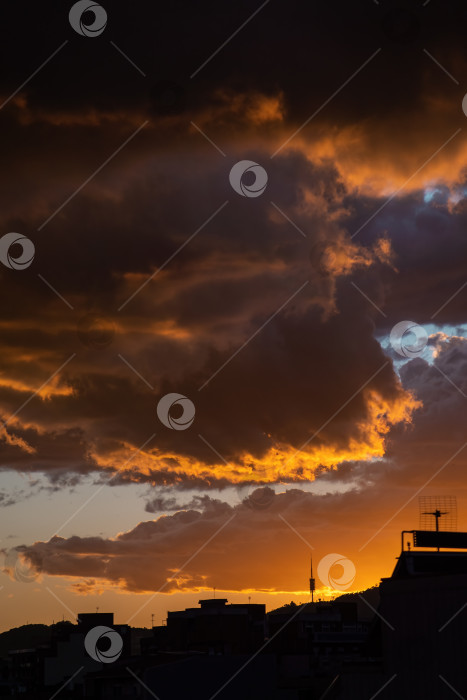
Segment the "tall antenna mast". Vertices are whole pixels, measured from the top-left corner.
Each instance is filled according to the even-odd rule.
[[[312,558],[310,558],[310,577],[309,582],[311,598],[311,601],[313,604],[314,600],[315,582],[315,578],[313,578],[313,573]]]

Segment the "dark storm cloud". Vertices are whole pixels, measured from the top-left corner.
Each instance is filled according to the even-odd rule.
[[[452,294],[455,269],[460,286],[465,255],[463,202],[451,207],[441,198],[426,204],[418,190],[396,199],[350,243],[348,236],[361,221],[363,211],[376,211],[385,198],[362,198],[348,190],[331,164],[316,165],[297,153],[279,157],[270,172],[270,195],[308,235],[305,239],[265,200],[232,199],[223,158],[203,162],[202,177],[192,153],[159,159],[147,155],[125,181],[113,171],[73,201],[44,229],[37,251],[37,265],[19,275],[5,269],[2,276],[10,291],[9,304],[3,310],[3,369],[2,406],[5,419],[73,353],[78,354],[64,370],[47,399],[33,399],[10,430],[17,443],[9,447],[15,455],[4,454],[3,466],[60,472],[66,470],[82,473],[97,467],[97,455],[110,457],[104,466],[113,469],[117,451],[125,445],[137,450],[155,431],[157,435],[147,452],[174,452],[140,470],[138,459],[114,481],[148,481],[155,484],[226,485],[229,481],[223,475],[192,472],[179,458],[196,458],[208,468],[220,459],[197,435],[202,434],[227,461],[237,461],[245,451],[260,459],[272,448],[299,447],[338,410],[339,414],[315,437],[310,447],[345,449],[353,439],[366,441],[361,427],[372,423],[367,394],[357,391],[378,370],[369,387],[391,404],[407,399],[373,335],[388,334],[393,324],[406,317],[426,322],[428,308],[439,307]],[[197,407],[196,430],[177,433],[157,424],[155,408],[159,396],[176,390],[190,397]],[[227,197],[230,203],[168,266],[119,313],[117,309]],[[83,341],[81,318],[95,305],[115,330],[101,347]],[[197,389],[307,280],[309,285],[201,391]],[[462,320],[461,294],[440,315],[444,322]],[[37,276],[38,269],[76,309],[70,311]],[[353,281],[388,315],[386,321],[349,282]],[[117,356],[120,352],[154,388],[152,392]],[[264,163],[263,153],[257,151],[251,155]],[[355,399],[339,410],[356,391]],[[434,277],[433,259],[439,263]]]
[[[449,94],[449,81],[422,51],[425,46],[461,80],[466,61],[460,58],[467,16],[462,2],[424,4],[418,1],[369,3],[362,0],[356,3],[308,4],[295,0],[286,4],[272,0],[196,75],[190,77],[261,4],[244,0],[224,8],[211,0],[194,4],[178,1],[162,7],[137,0],[130,5],[121,1],[103,4],[108,13],[108,26],[103,34],[91,41],[75,33],[68,23],[68,12],[73,3],[54,0],[45,6],[20,0],[5,7],[2,38],[2,61],[6,70],[1,89],[10,94],[65,40],[69,42],[27,89],[33,104],[57,110],[87,106],[112,110],[151,107],[151,93],[160,113],[166,103],[164,99],[157,101],[161,83],[176,83],[183,95],[173,100],[191,112],[214,103],[219,89],[241,92],[258,89],[271,95],[284,91],[286,107],[291,122],[303,122],[378,48],[383,49],[373,64],[327,111],[335,122],[356,121],[364,117],[383,116],[390,111],[417,110],[428,78],[433,89],[442,94]],[[118,45],[148,77],[143,77],[109,42]]]
[[[10,30],[3,43],[3,57],[15,57],[1,87],[6,98],[45,56],[45,36],[54,48],[67,38],[68,43],[0,113],[6,139],[2,180],[6,200],[1,227],[30,235],[36,246],[35,265],[20,274],[2,267],[0,280],[9,293],[1,312],[3,346],[0,406],[5,420],[75,352],[76,356],[46,392],[32,400],[10,425],[3,467],[81,473],[99,467],[113,469],[156,432],[152,445],[114,481],[148,481],[159,484],[226,485],[232,477],[252,481],[256,474],[236,473],[238,463],[286,449],[296,450],[318,430],[310,448],[345,452],[325,455],[315,468],[334,466],[367,448],[380,456],[388,428],[409,418],[412,406],[375,338],[404,317],[424,321],[463,283],[465,205],[449,206],[438,198],[424,205],[420,190],[396,198],[351,242],[349,236],[385,202],[384,197],[353,189],[332,158],[315,158],[313,151],[285,151],[271,161],[271,143],[281,142],[381,45],[382,50],[319,115],[317,131],[330,137],[334,125],[363,127],[374,145],[384,132],[383,156],[398,142],[410,141],[415,126],[432,141],[446,138],[458,118],[460,99],[453,84],[422,50],[426,44],[461,79],[464,65],[459,52],[462,12],[456,4],[409,5],[398,15],[390,5],[282,6],[273,0],[190,82],[189,76],[253,10],[245,1],[226,11],[209,2],[196,7],[174,2],[162,15],[143,2],[108,6],[109,27],[101,37],[89,41],[72,32],[63,3],[25,8],[22,2],[8,8]],[[158,424],[154,410],[159,397],[173,390],[189,396],[196,405],[196,429],[177,433]],[[252,158],[268,168],[267,196],[241,200],[229,186],[228,171],[240,158]],[[38,228],[150,115],[150,123],[125,150],[39,232]],[[119,313],[118,308],[228,199],[230,203]],[[224,159],[188,123],[198,117],[225,138],[227,154]],[[83,316],[99,314],[112,329],[104,343],[83,334]],[[150,103],[161,98],[159,80],[174,80],[181,87],[172,89],[183,110]],[[210,377],[306,282],[307,286],[210,382]],[[462,322],[462,295],[441,311],[438,320]],[[421,121],[420,110],[429,97],[445,108],[442,122],[432,129],[437,109]],[[233,466],[226,475],[208,470],[220,460],[199,433]],[[146,80],[109,44],[112,39],[149,75]],[[388,316],[385,321],[352,284],[352,280]],[[301,465],[288,466],[284,478],[304,478]],[[154,389],[153,391],[117,357],[125,357]],[[306,235],[306,239],[271,205],[271,199]],[[413,121],[407,130],[392,127],[402,118]],[[185,461],[192,459],[205,466],[203,474]],[[19,36],[27,51],[13,51]],[[65,298],[60,301],[38,273]],[[407,402],[406,415],[395,409]],[[382,402],[375,413],[374,395]]]
[[[369,290],[369,296],[387,314],[386,322],[380,313],[375,316],[379,330],[389,333],[392,326],[400,320],[413,319],[418,323],[449,324],[454,327],[465,322],[465,291],[462,287],[466,281],[467,241],[465,234],[467,223],[467,212],[465,196],[467,183],[465,178],[448,188],[438,185],[440,192],[429,201],[424,201],[425,193],[422,189],[401,195],[388,204],[353,240],[366,246],[384,232],[391,242],[396,270],[386,269],[384,278],[379,280],[376,272],[371,269],[356,272],[353,279],[365,290]],[[351,236],[365,220],[386,201],[382,196],[376,203],[374,199],[369,207],[366,199],[352,198],[349,209],[350,215],[345,222],[345,227]]]
[[[417,412],[417,418],[414,429],[402,434],[395,430],[393,441],[388,450],[388,457],[398,464],[408,469],[395,470],[393,477],[395,481],[402,480],[408,484],[422,483],[442,467],[442,476],[434,482],[455,491],[465,485],[465,466],[467,462],[465,416],[467,405],[467,341],[464,337],[460,338],[439,337],[437,341],[437,351],[433,364],[428,364],[425,360],[418,358],[411,361],[400,370],[404,386],[413,391],[424,405]],[[449,461],[458,451],[459,455],[454,464]]]
[[[269,196],[285,208],[304,232],[305,238],[265,200],[233,199],[223,158],[199,166],[191,154],[163,158],[143,157],[140,168],[121,181],[114,171],[76,198],[41,232],[34,265],[19,276],[6,269],[5,279],[13,293],[4,318],[4,389],[1,400],[5,418],[14,413],[33,389],[44,382],[68,358],[72,358],[51,388],[51,396],[33,399],[18,419],[30,422],[45,437],[31,441],[31,469],[60,469],[56,454],[56,434],[74,436],[77,452],[66,463],[71,470],[87,471],[95,465],[98,454],[110,456],[105,466],[112,468],[118,449],[139,447],[156,431],[156,438],[148,449],[167,454],[157,462],[138,470],[139,458],[119,477],[163,483],[175,482],[224,484],[222,473],[198,473],[176,458],[196,459],[208,468],[219,463],[219,456],[198,437],[200,433],[228,462],[263,457],[271,450],[289,446],[297,449],[321,427],[311,447],[348,451],[352,442],[375,450],[366,431],[373,426],[369,390],[378,393],[386,411],[407,399],[373,335],[374,326],[360,297],[350,303],[344,293],[336,308],[336,279],[360,268],[374,268],[381,275],[392,266],[390,247],[375,237],[366,247],[348,242],[337,220],[344,215],[345,186],[331,164],[316,165],[297,153],[279,157],[270,171]],[[196,429],[179,433],[156,423],[155,408],[159,396],[178,390],[196,403]],[[95,304],[113,330],[100,348],[87,341],[81,320],[85,310]],[[118,308],[227,198],[231,201],[163,271],[118,313]],[[287,306],[219,373],[219,368],[289,299]],[[37,276],[38,270],[76,310],[69,309]],[[288,466],[285,474],[302,479],[302,470]],[[145,379],[138,378],[117,355],[121,354]],[[248,481],[255,478],[253,471],[241,477]],[[264,162],[260,151],[250,154]],[[165,462],[172,451],[175,462]],[[335,419],[323,425],[338,410]]]

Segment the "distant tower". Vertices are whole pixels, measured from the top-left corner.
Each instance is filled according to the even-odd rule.
[[[312,557],[311,559],[311,563],[310,574],[309,584],[311,597],[312,603],[314,602],[315,580],[313,577]]]

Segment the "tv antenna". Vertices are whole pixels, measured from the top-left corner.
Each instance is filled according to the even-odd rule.
[[[456,497],[450,496],[425,496],[419,498],[419,506],[420,530],[449,531],[457,531],[457,502]]]
[[[420,530],[451,531],[457,531],[457,501],[455,496],[424,496],[419,498]]]
[[[438,509],[434,510],[436,511],[430,512],[424,512],[423,515],[431,515],[435,517],[435,528],[436,532],[439,532],[439,520],[441,516],[448,515],[448,511],[443,512]]]

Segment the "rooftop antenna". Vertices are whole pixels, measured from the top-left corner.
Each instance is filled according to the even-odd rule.
[[[310,558],[310,577],[309,582],[311,598],[311,601],[313,604],[314,600],[315,582],[315,578],[313,578],[313,573],[312,558]]]
[[[441,531],[440,522],[441,517],[446,516],[441,524],[444,525],[443,530],[448,531],[455,531],[457,528],[457,502],[455,497],[451,496],[428,496],[419,498],[420,518],[420,529],[425,530],[433,530],[433,522],[429,516],[435,517],[435,532]],[[439,545],[436,550],[439,552]]]

